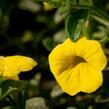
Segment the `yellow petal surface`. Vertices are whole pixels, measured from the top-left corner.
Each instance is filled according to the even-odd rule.
[[[76,54],[80,56],[85,58],[86,59],[90,58],[92,56],[98,52],[101,52],[102,50],[101,46],[98,41],[93,40],[89,40],[84,37],[83,37],[77,41],[75,46],[75,50]]]
[[[4,62],[3,64],[4,57],[2,56],[0,56],[0,76],[2,76],[4,69]]]
[[[98,52],[89,58],[88,61],[89,66],[90,66],[94,69],[99,70],[97,71],[102,71],[105,67],[107,63],[107,61],[106,57],[103,52],[103,51],[99,52]]]
[[[81,91],[84,92],[90,93],[95,91],[101,86],[103,81],[102,73],[100,70],[99,72],[95,70],[97,69],[94,69],[89,65],[87,63],[83,63],[79,66],[80,72],[80,77]]]
[[[19,80],[19,79],[18,75],[16,75],[11,77],[10,78],[10,79],[15,80]],[[8,79],[9,79],[9,78],[8,77]]]
[[[11,77],[17,75],[21,72],[28,71],[30,70],[38,64],[31,58],[24,56],[16,55],[14,56],[8,56],[4,58],[4,66],[5,64],[3,76],[7,77]]]
[[[99,42],[94,40],[89,40],[83,37],[83,38],[80,39],[75,45],[75,51],[76,55],[77,55],[84,58],[94,69],[98,69],[98,71],[99,71],[103,70],[107,63],[107,61],[106,57],[103,52],[102,48]]]
[[[68,69],[62,72],[60,75],[56,76],[56,79],[59,84],[65,93],[66,92],[68,94],[73,96],[74,95],[78,93],[79,91],[80,93],[80,81],[78,79],[79,74],[79,70],[75,68],[73,69],[69,68],[71,69]]]
[[[73,51],[73,45],[70,40],[71,39],[68,39],[64,42],[66,43],[60,44],[54,48],[52,52],[50,53],[49,58],[49,62],[50,68],[53,74],[56,75],[60,74],[62,72],[67,69],[72,67],[72,60],[73,62],[72,57],[73,59],[71,51],[72,53]]]

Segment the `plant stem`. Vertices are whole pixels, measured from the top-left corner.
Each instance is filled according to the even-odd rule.
[[[107,27],[109,27],[109,22],[95,15],[92,16],[94,19],[95,20],[100,23]]]
[[[28,97],[27,92],[27,83],[25,89],[20,92],[18,92],[18,96],[16,108],[14,109],[25,109],[25,104]]]
[[[100,8],[98,8],[98,7],[94,5],[93,9],[94,7],[93,11],[94,13],[105,20],[109,22],[109,15],[104,11]]]

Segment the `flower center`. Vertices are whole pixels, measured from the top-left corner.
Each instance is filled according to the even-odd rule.
[[[59,70],[60,73],[59,74],[66,70],[70,68],[71,69],[75,67],[77,65],[84,62],[85,64],[86,60],[84,58],[77,56],[71,56],[70,58],[69,56],[66,62],[67,63],[62,64],[62,65]]]
[[[72,67],[74,67],[80,63],[86,62],[87,61],[83,58],[79,56],[74,56],[72,60]]]

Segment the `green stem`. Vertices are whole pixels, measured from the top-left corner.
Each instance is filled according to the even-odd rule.
[[[14,108],[17,109],[25,109],[25,101],[24,101],[22,92],[18,92],[18,97],[17,102]]]
[[[95,100],[96,103],[108,103],[109,102],[109,98],[103,99],[102,99],[100,95],[96,97]]]
[[[94,8],[93,12],[100,17],[109,22],[109,16],[106,12],[94,5],[94,7],[92,8]]]
[[[95,20],[101,24],[102,24],[107,27],[109,27],[109,22],[95,15],[92,16],[94,19]]]
[[[25,88],[25,89],[20,92],[18,92],[18,95],[17,104],[15,108],[16,109],[25,109],[25,105],[27,98],[28,100],[27,87],[27,82]]]

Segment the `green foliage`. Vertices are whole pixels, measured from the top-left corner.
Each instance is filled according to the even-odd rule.
[[[11,80],[3,80],[5,81],[1,82],[0,87],[0,100],[1,100],[11,94],[11,93],[18,92],[24,89],[25,87],[25,82],[22,80],[17,81]]]
[[[49,0],[48,2],[52,5],[58,7],[64,5],[65,1],[63,0]]]
[[[21,73],[19,76],[20,80],[16,81],[14,80],[6,80],[0,79],[0,109],[6,109],[10,108],[19,109],[24,109],[27,105],[29,100],[29,105],[34,106],[41,109],[41,107],[47,109],[89,109],[109,109],[109,73],[108,75],[109,69],[109,62],[106,68],[103,72],[104,81],[102,87],[95,92],[91,94],[80,93],[77,95],[72,97],[64,93],[60,88],[54,79],[53,75],[51,74],[50,69],[48,65],[48,55],[53,48],[58,44],[62,43],[66,38],[70,37],[73,41],[77,41],[81,35],[85,35],[90,39],[94,39],[99,40],[102,45],[108,61],[109,61],[109,0],[0,0],[0,55],[6,56],[9,55],[19,54],[32,57],[38,62],[38,66],[31,71],[26,73]],[[54,8],[48,11],[44,10],[43,2],[48,2]],[[36,98],[40,97],[41,99]],[[0,73],[1,75],[1,70]]]
[[[53,39],[49,38],[47,38],[43,40],[43,44],[48,51],[51,51],[55,46],[55,42],[54,44]]]
[[[72,40],[73,41],[77,41],[79,39],[81,32],[81,31],[83,27],[83,25],[86,19],[88,14],[88,10],[80,9],[82,10],[76,10],[78,11],[71,12],[67,19],[66,24],[66,28],[68,35]]]

